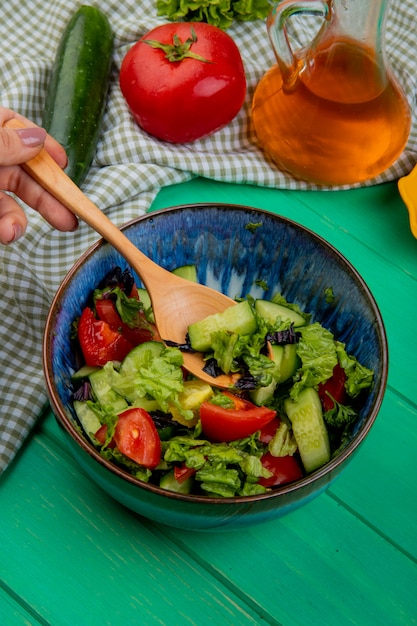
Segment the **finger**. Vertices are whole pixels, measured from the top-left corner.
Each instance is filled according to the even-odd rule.
[[[20,238],[25,232],[27,224],[27,219],[23,210],[12,197],[4,193],[0,192],[0,244],[5,245],[9,244]]]
[[[13,119],[18,119],[24,124],[25,128],[21,129],[0,128],[0,165],[11,165],[25,162],[36,155],[40,150],[44,146],[61,168],[64,168],[67,164],[67,156],[63,147],[42,129],[29,120],[11,110],[0,107],[0,127],[2,127],[6,121]]]
[[[14,193],[28,205],[37,211],[53,226],[57,229],[63,231],[74,231],[78,225],[78,221],[76,216],[45,190],[19,166],[4,167],[0,171],[0,189],[4,189]]]
[[[20,164],[25,162],[35,157],[42,148],[46,139],[47,132],[43,129],[39,128],[10,129],[1,127],[0,130],[0,166],[6,166]]]

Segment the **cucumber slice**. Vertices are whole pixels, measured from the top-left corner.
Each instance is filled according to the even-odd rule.
[[[153,313],[151,300],[149,294],[146,289],[142,288],[137,288],[139,298],[143,306],[144,313],[146,318],[149,323],[154,324],[155,322]]]
[[[172,271],[172,273],[187,280],[197,283],[197,275],[196,266],[194,265],[185,265],[177,268]]]
[[[139,298],[143,305],[145,309],[151,308],[151,300],[149,294],[146,289],[142,288],[137,288]]]
[[[217,313],[207,317],[203,320],[190,325],[188,329],[189,337],[192,346],[196,351],[205,352],[209,350],[211,346],[211,336],[214,332],[221,331],[227,331],[241,335],[246,335],[255,332],[257,328],[257,323],[249,302],[245,300],[237,304],[232,306],[221,313]]]
[[[278,323],[284,322],[289,320],[295,327],[299,327],[305,325],[305,321],[304,317],[295,311],[285,306],[268,301],[259,299],[255,303],[255,309],[258,314],[268,322],[271,324],[275,324],[278,318]]]
[[[75,382],[89,377],[93,372],[97,371],[101,368],[97,366],[92,366],[84,365],[71,376],[71,380]]]
[[[174,475],[174,469],[165,474],[161,477],[159,486],[164,489],[177,493],[182,494],[190,494],[193,484],[194,480],[194,476],[191,476],[180,483],[176,479]]]
[[[175,405],[170,406],[170,410],[175,421],[188,427],[192,427],[198,422],[199,416],[197,412],[202,403],[209,400],[214,394],[212,387],[206,382],[197,379],[184,382],[184,389],[178,395],[178,402],[184,410],[191,410],[196,414],[192,420],[187,420],[181,413]]]
[[[112,411],[117,414],[125,410],[128,406],[126,400],[111,387],[111,378],[106,369],[100,369],[92,373],[89,378],[94,395],[100,405],[112,408]]]
[[[129,352],[122,363],[119,371],[121,376],[132,376],[145,364],[151,360],[159,356],[165,347],[163,343],[155,341],[148,341],[139,345]]]
[[[297,349],[296,344],[287,344],[285,345],[271,345],[272,357],[275,362],[280,365],[280,374],[279,383],[282,383],[290,379],[296,372],[299,366],[299,358],[297,354]]]
[[[327,430],[323,419],[322,408],[319,396],[317,392],[314,388],[307,388],[300,392],[297,401],[293,401],[288,398],[284,402],[285,410],[291,422],[293,433],[297,443],[300,456],[306,472],[309,473],[327,463],[330,459],[330,448]]]
[[[267,404],[273,398],[276,387],[277,387],[278,381],[272,380],[268,386],[264,387],[260,387],[251,391],[250,391],[249,395],[252,402],[258,406],[262,406]]]
[[[101,428],[101,424],[97,416],[93,410],[88,406],[87,402],[80,401],[78,400],[74,400],[73,405],[75,411],[78,419],[85,432],[92,442],[95,443],[94,434]]]

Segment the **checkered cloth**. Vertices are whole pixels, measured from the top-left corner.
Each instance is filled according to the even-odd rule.
[[[160,187],[188,180],[199,175],[216,180],[290,189],[313,188],[271,168],[256,145],[249,115],[254,88],[264,73],[275,61],[262,21],[233,25],[228,31],[239,46],[244,62],[248,84],[246,103],[231,125],[212,136],[188,145],[169,145],[147,136],[132,121],[118,87],[118,68],[129,47],[150,29],[167,21],[156,16],[156,0],[100,0],[97,4],[108,17],[115,34],[114,72],[107,111],[95,161],[83,187],[84,191],[118,226],[147,211]],[[48,307],[61,280],[75,261],[99,237],[83,223],[76,233],[61,233],[54,230],[29,208],[29,227],[24,238],[12,246],[0,248],[0,473],[10,463],[47,402],[42,370],[41,346],[43,330]],[[81,3],[74,0],[8,0],[2,3],[0,26],[1,57],[0,72],[0,105],[13,109],[40,124],[46,86],[58,43],[69,18]],[[387,26],[387,51],[392,67],[407,92],[410,103],[414,103],[416,94],[417,60],[415,37],[415,4],[413,0],[394,0],[390,7]],[[417,156],[417,124],[415,119],[407,148],[397,163],[368,185],[395,179],[409,171]],[[293,32],[300,41],[307,35],[305,23]]]

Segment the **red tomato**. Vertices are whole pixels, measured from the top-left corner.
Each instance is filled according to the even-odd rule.
[[[262,443],[267,444],[273,439],[280,424],[280,418],[276,417],[265,425],[261,430],[259,439]]]
[[[175,23],[171,22],[155,28],[139,40],[128,52],[122,62],[120,73],[120,87],[129,108],[135,120],[145,131],[159,139],[175,143],[190,142],[215,132],[230,122],[241,109],[246,94],[246,82],[245,73],[239,50],[231,37],[217,27],[204,23]],[[173,54],[174,58],[168,58],[169,53]]]
[[[224,392],[225,395],[236,399],[235,408],[229,409],[204,401],[200,407],[200,416],[203,433],[213,442],[228,442],[248,436],[261,429],[276,416],[276,411],[265,407],[259,407],[247,401],[237,398],[228,392]]]
[[[184,463],[182,466],[175,466],[174,469],[174,476],[178,483],[181,484],[196,473],[197,470],[192,468],[188,468]]]
[[[105,444],[107,433],[107,425],[103,424],[97,431],[95,434],[95,437],[99,443],[103,446]],[[110,448],[114,448],[115,444],[114,439],[112,439],[108,447]]]
[[[158,432],[150,415],[144,410],[140,408],[131,408],[120,414],[118,420],[115,431],[114,438],[116,444],[121,453],[143,466],[151,469],[156,467],[160,461],[161,455],[161,444]]]
[[[109,324],[101,320],[96,319],[91,309],[86,306],[79,320],[78,329],[78,336],[80,344],[86,364],[90,366],[103,366],[107,362],[111,360],[121,361],[132,349],[132,344],[125,339],[119,332],[112,330]]]
[[[145,342],[152,340],[153,334],[151,330],[147,328],[140,327],[131,328],[125,323],[121,319],[113,301],[109,299],[98,299],[95,304],[97,314],[100,320],[108,323],[111,329],[121,333],[133,347]]]
[[[296,480],[302,478],[303,473],[297,460],[294,456],[289,455],[282,457],[276,457],[267,452],[261,459],[263,466],[273,474],[270,478],[260,478],[258,483],[266,487],[270,487],[295,481]]]
[[[325,412],[332,409],[334,405],[333,398],[340,404],[344,404],[346,401],[346,393],[345,384],[347,377],[345,372],[341,366],[338,363],[334,368],[332,377],[318,386],[318,392],[323,408]],[[331,398],[328,394],[332,396]]]

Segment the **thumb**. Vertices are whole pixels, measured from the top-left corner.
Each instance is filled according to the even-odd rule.
[[[0,127],[0,166],[6,166],[20,164],[25,162],[34,157],[40,150],[43,145],[47,135],[46,131],[42,128],[38,127],[29,127],[18,129],[13,129]]]

